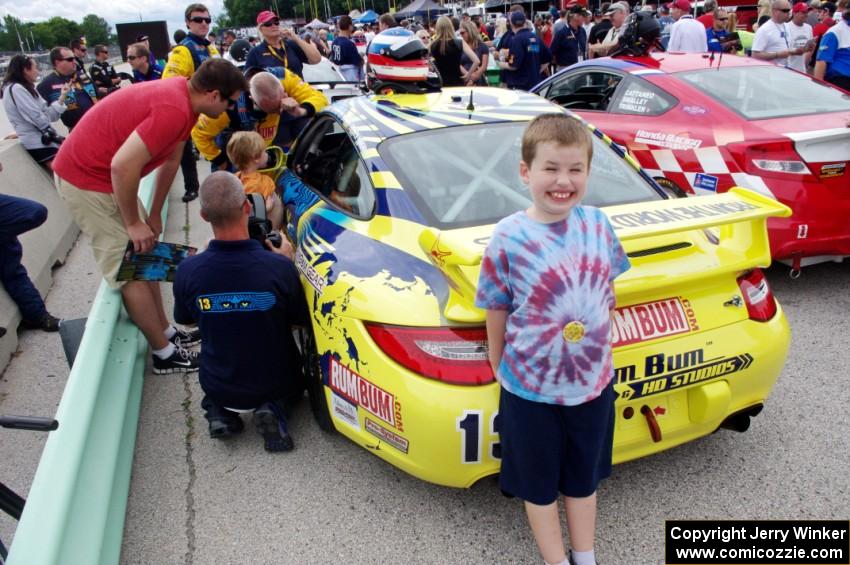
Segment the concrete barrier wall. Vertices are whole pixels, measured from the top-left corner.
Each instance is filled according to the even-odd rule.
[[[36,287],[44,297],[53,282],[52,269],[64,261],[79,234],[79,230],[56,191],[52,179],[44,169],[35,163],[17,140],[2,140],[0,144],[0,163],[3,169],[0,173],[0,193],[31,199],[45,205],[48,210],[48,217],[45,223],[35,230],[25,233],[19,238],[23,247],[23,263]],[[0,326],[8,330],[0,340],[0,374],[4,369],[18,346],[17,329],[22,317],[16,306],[0,284]]]

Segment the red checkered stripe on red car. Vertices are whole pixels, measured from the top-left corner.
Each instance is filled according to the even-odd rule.
[[[652,177],[661,176],[674,182],[683,190],[697,194],[710,194],[714,191],[696,186],[696,180],[697,174],[708,175],[717,179],[717,190],[725,190],[738,184],[735,177],[740,175],[733,175],[720,150],[716,147],[702,147],[695,149],[676,150],[659,148],[651,149],[642,143],[628,147],[630,151]]]

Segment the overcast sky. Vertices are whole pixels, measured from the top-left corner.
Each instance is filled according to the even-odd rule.
[[[60,16],[80,23],[85,15],[92,13],[104,18],[112,26],[110,32],[115,33],[115,23],[164,20],[168,22],[169,36],[178,28],[185,28],[183,10],[191,1],[181,2],[174,0],[64,0],[60,3],[53,0],[0,0],[0,17],[10,13],[24,21],[45,21],[54,16]],[[223,11],[223,0],[201,0],[210,9],[213,19]]]

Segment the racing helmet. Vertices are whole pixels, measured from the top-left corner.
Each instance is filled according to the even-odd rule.
[[[631,14],[625,22],[625,28],[618,38],[618,46],[612,51],[611,56],[622,55],[636,57],[641,57],[647,55],[653,47],[658,47],[661,31],[659,23],[650,13],[639,11]]]
[[[251,49],[250,43],[244,39],[236,39],[231,45],[229,51],[230,56],[235,63],[240,63],[244,64]]]
[[[376,93],[394,92],[403,93],[415,93],[439,90],[441,83],[438,75],[431,68],[429,62],[429,51],[422,42],[412,31],[399,27],[394,27],[377,34],[367,48],[367,86]]]

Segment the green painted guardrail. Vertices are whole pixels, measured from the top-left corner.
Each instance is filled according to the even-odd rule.
[[[147,344],[140,331],[129,319],[123,308],[120,294],[102,281],[87,320],[84,334],[55,417],[60,427],[49,435],[9,552],[8,565],[41,565],[68,564],[78,565],[115,564],[119,562],[146,360]],[[140,197],[148,210],[152,201],[154,177],[152,173],[141,182]],[[167,212],[167,204],[163,211],[163,221]]]

